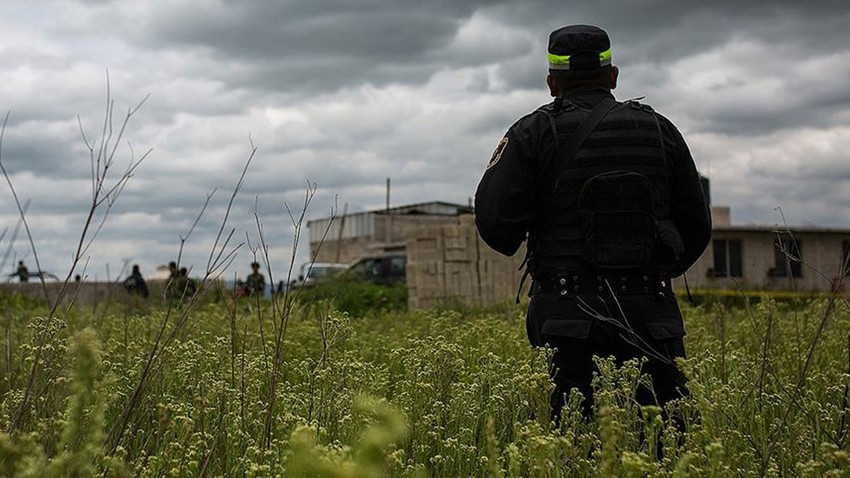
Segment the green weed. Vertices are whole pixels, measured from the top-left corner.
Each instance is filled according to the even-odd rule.
[[[276,335],[270,303],[243,303],[244,313],[232,313],[217,301],[200,302],[158,360],[114,453],[106,438],[142,374],[168,304],[152,304],[146,313],[127,316],[118,308],[98,308],[98,317],[80,309],[63,320],[27,319],[43,312],[34,304],[4,298],[2,319],[8,339],[1,345],[0,370],[11,371],[0,383],[0,476],[325,476],[346,477],[399,476],[563,477],[580,476],[781,476],[850,477],[850,427],[848,353],[850,318],[846,309],[832,307],[825,301],[780,304],[766,299],[748,308],[711,304],[685,309],[689,358],[681,362],[692,393],[662,409],[637,406],[633,393],[643,378],[638,361],[616,367],[613,361],[601,358],[595,383],[597,412],[593,421],[582,419],[579,395],[570,395],[559,430],[549,424],[548,400],[552,387],[547,374],[552,351],[530,349],[524,336],[523,311],[408,311],[382,310],[346,314],[323,302],[291,309],[277,380],[272,379]],[[27,385],[27,372],[36,353],[50,358],[39,372],[32,403],[19,430],[10,433],[9,424]],[[668,416],[678,416],[687,430],[682,431]]]

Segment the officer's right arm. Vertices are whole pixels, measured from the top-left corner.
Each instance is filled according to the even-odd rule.
[[[516,253],[525,238],[533,218],[534,204],[534,184],[523,139],[511,128],[495,150],[478,186],[475,197],[475,220],[480,236],[491,248],[504,255],[511,256]]]

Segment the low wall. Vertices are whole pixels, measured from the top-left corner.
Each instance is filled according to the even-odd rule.
[[[82,282],[69,284],[63,302],[66,306],[72,302],[79,307],[89,307],[106,302],[124,302],[131,298],[121,283],[105,282]],[[6,283],[0,284],[0,295],[20,295],[50,302],[55,301],[59,294],[62,287],[62,282],[48,282],[43,285],[38,281],[25,283]],[[161,294],[165,283],[161,281],[149,281],[148,286],[151,296],[155,296]]]
[[[423,227],[410,231],[407,240],[407,281],[409,292],[409,307],[414,308],[425,308],[448,303],[460,303],[473,306],[485,306],[514,300],[522,273],[518,270],[523,258],[524,247],[514,257],[505,257],[489,248],[480,238],[475,227],[473,215],[461,215],[456,218],[455,224]]]
[[[518,270],[525,253],[525,245],[512,257],[504,257],[491,249],[479,238],[472,214],[457,217],[454,225],[422,227],[410,232],[407,240],[409,301],[410,308],[423,308],[449,303],[486,306],[514,300],[522,273]],[[734,278],[717,277],[710,272],[714,266],[713,242],[687,273],[689,288],[704,294],[722,294],[727,292],[758,291],[786,292],[816,294],[830,293],[842,279],[842,267],[846,268],[845,249],[850,251],[850,230],[794,230],[794,236],[801,246],[803,262],[802,276],[797,278],[773,277],[770,272],[776,266],[775,233],[772,228],[753,226],[717,227],[713,232],[714,240],[739,240],[742,245],[742,276]],[[673,281],[674,288],[682,294],[685,290],[684,278],[680,277]],[[842,290],[845,297],[850,287],[850,273],[846,273]],[[522,293],[527,292],[528,280]]]

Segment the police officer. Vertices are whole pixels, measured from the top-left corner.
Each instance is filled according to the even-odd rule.
[[[265,289],[265,278],[263,274],[259,272],[260,264],[256,261],[251,263],[252,273],[247,276],[245,284],[245,288],[247,295],[251,296],[258,295],[263,296]]]
[[[145,298],[149,297],[149,291],[146,282],[141,274],[139,265],[133,265],[131,275],[124,280],[123,284],[128,293],[132,295],[135,294]]]
[[[25,265],[23,260],[20,260],[17,268],[16,272],[9,275],[9,277],[17,277],[21,283],[25,283],[29,282],[30,275],[28,269]]]
[[[570,25],[551,32],[548,47],[549,71],[547,82],[553,101],[517,121],[497,145],[475,195],[476,224],[483,241],[503,255],[513,255],[527,238],[526,271],[532,278],[526,324],[531,345],[555,347],[553,380],[556,386],[551,398],[552,417],[557,423],[566,398],[574,388],[584,395],[584,414],[590,415],[592,408],[591,378],[596,367],[592,356],[615,357],[618,363],[635,358],[647,358],[643,370],[653,380],[653,390],[639,387],[636,399],[642,404],[663,404],[687,393],[685,380],[674,360],[685,355],[682,316],[671,288],[671,279],[684,273],[699,257],[710,240],[711,223],[709,210],[690,151],[675,125],[648,106],[636,101],[616,102],[611,92],[617,85],[619,69],[612,65],[612,51],[607,33],[592,25]]]

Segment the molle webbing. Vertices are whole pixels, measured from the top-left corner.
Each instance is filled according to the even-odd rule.
[[[669,217],[669,205],[665,202],[669,194],[669,174],[658,122],[653,110],[634,101],[616,105],[596,127],[564,168],[551,168],[560,172],[542,221],[532,235],[534,249],[530,266],[532,275],[548,274],[554,271],[581,271],[587,267],[582,261],[583,249],[582,217],[580,212],[579,197],[586,182],[594,176],[615,171],[633,172],[647,177],[651,191],[652,201],[647,212],[657,220]],[[559,111],[545,111],[549,117],[555,141],[559,144],[565,143],[588,113],[570,105]],[[622,225],[625,232],[632,226],[628,218],[623,218]],[[560,164],[565,159],[556,154],[552,161]],[[612,223],[606,226],[607,230],[615,230],[618,224]],[[613,241],[621,240],[614,236]]]

